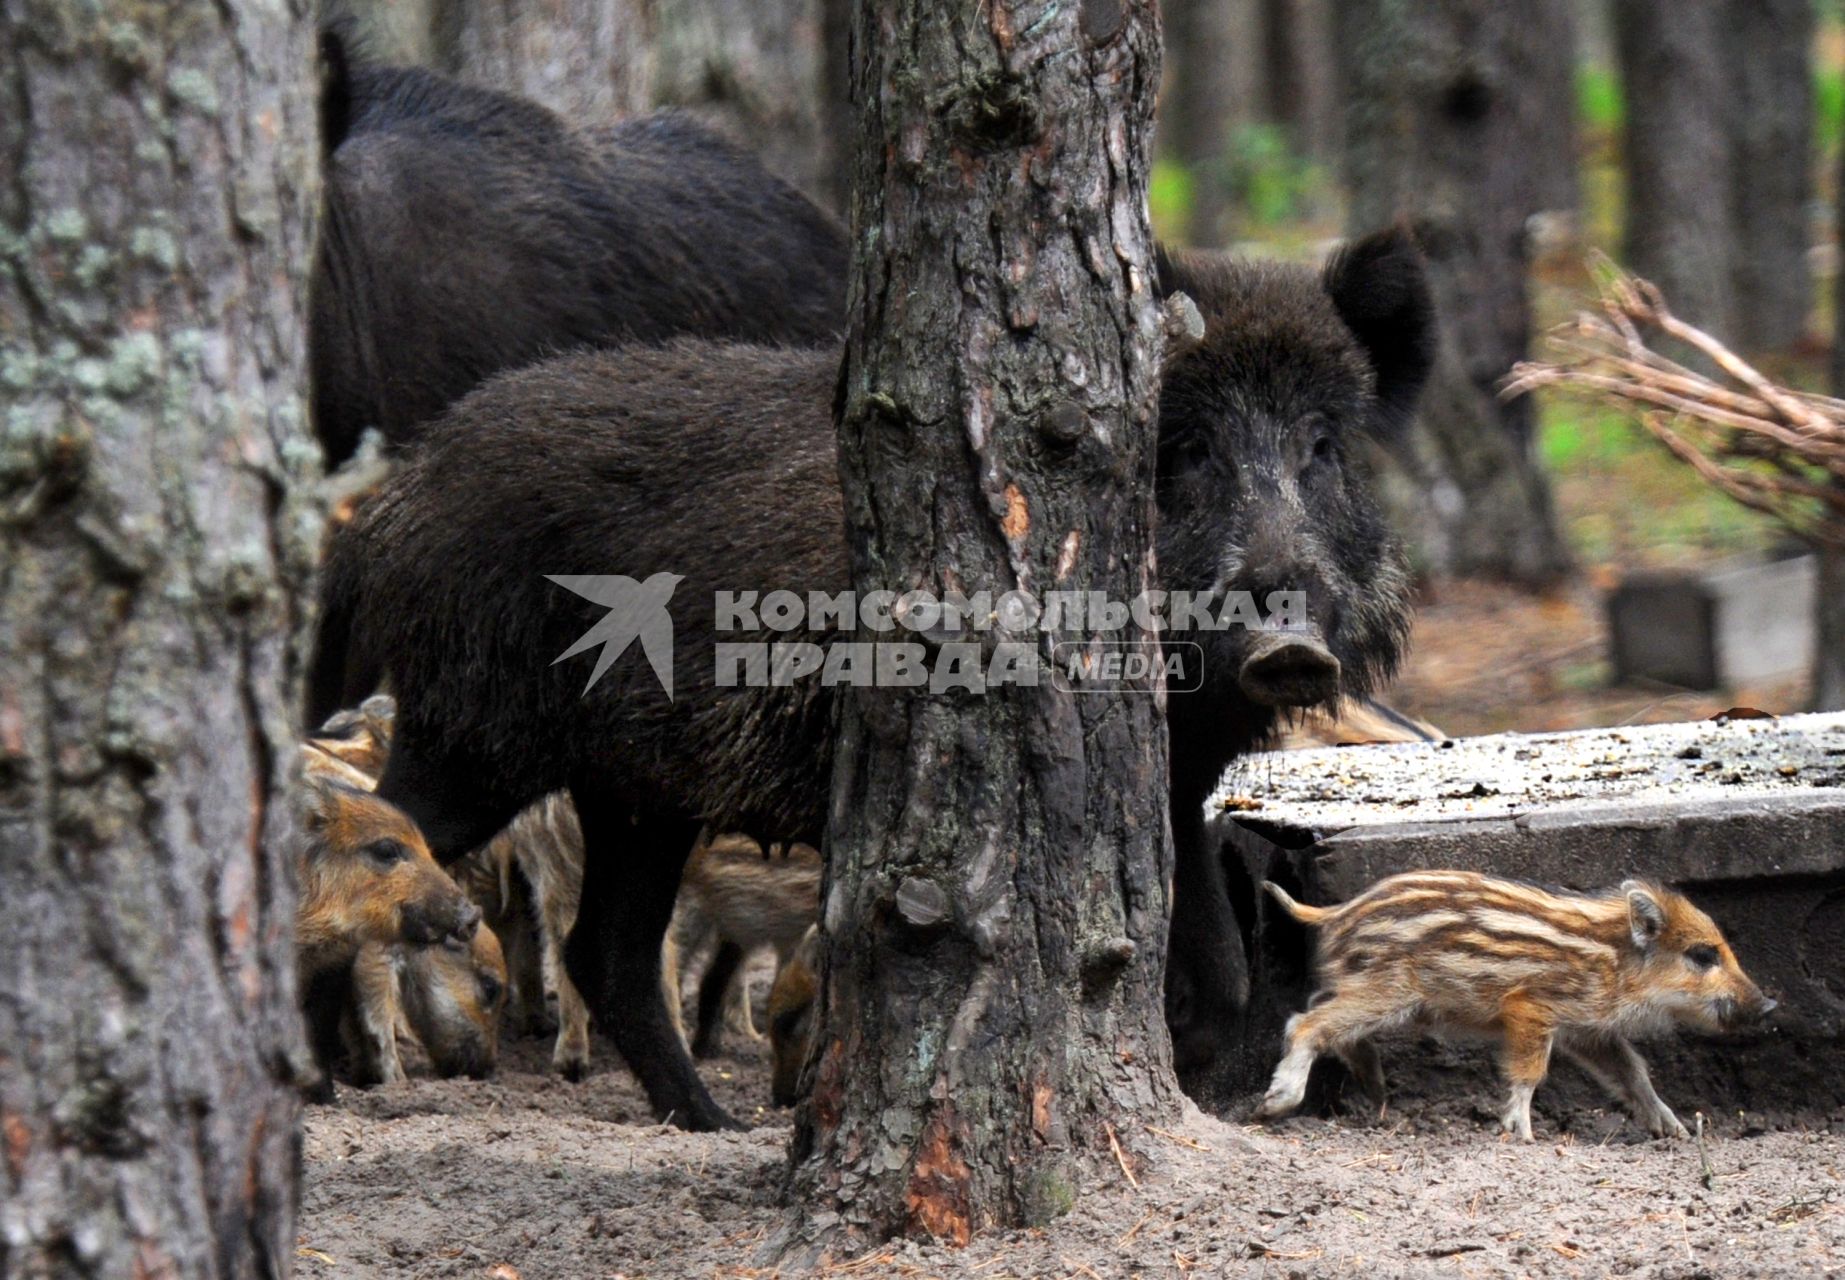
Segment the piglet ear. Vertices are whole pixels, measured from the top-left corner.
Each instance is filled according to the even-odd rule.
[[[1621,885],[1621,891],[1626,899],[1631,935],[1636,948],[1643,951],[1650,949],[1666,926],[1664,910],[1651,889],[1638,881],[1628,880]]]
[[[1409,420],[1434,361],[1438,339],[1435,310],[1426,275],[1423,257],[1409,230],[1400,226],[1373,233],[1344,247],[1331,258],[1323,272],[1323,285],[1339,314],[1366,353],[1374,371],[1379,408],[1377,429],[1386,435],[1401,429]]]

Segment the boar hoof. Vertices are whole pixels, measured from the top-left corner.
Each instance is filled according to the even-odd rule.
[[[554,1063],[554,1068],[558,1074],[570,1083],[580,1083],[588,1076],[588,1062],[577,1059],[567,1059]]]

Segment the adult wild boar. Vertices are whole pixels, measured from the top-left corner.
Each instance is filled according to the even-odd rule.
[[[500,377],[458,405],[335,543],[323,586],[327,624],[350,639],[351,672],[383,674],[399,697],[397,739],[378,791],[413,814],[444,861],[488,840],[521,808],[558,787],[572,792],[587,849],[582,904],[566,953],[571,971],[660,1112],[693,1129],[727,1124],[673,1033],[658,982],[660,951],[683,865],[701,825],[772,841],[819,842],[828,808],[833,690],[815,679],[746,688],[720,685],[716,643],[757,639],[825,645],[839,636],[809,615],[795,631],[717,631],[718,592],[849,591],[832,411],[836,355],[683,341],[659,347],[567,356]],[[1431,360],[1432,317],[1419,254],[1405,235],[1387,231],[1353,245],[1318,274],[1303,268],[1173,256],[1161,262],[1162,286],[1190,294],[1207,322],[1203,343],[1169,367],[1162,392],[1157,488],[1160,585],[1228,602],[1234,593],[1303,592],[1309,628],[1289,631],[1202,630],[1202,687],[1170,698],[1172,824],[1179,853],[1168,997],[1182,1064],[1206,1059],[1233,1023],[1247,984],[1242,944],[1203,825],[1202,803],[1228,760],[1268,739],[1285,710],[1365,692],[1397,659],[1406,629],[1405,572],[1355,459],[1361,436],[1391,431],[1409,412]],[[610,611],[547,575],[623,575],[642,611],[664,609],[672,622],[669,697],[653,664],[668,662],[656,643],[605,666],[599,657],[559,658],[613,632]]]
[[[730,144],[683,114],[666,112],[593,130],[577,129],[535,102],[416,69],[351,63],[340,33],[323,35],[324,210],[311,280],[309,333],[311,393],[316,430],[332,466],[349,456],[367,426],[397,445],[478,383],[498,372],[574,347],[690,335],[807,345],[830,339],[842,328],[847,247],[840,223]]]

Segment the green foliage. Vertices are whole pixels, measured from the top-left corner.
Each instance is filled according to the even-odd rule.
[[[1246,220],[1263,229],[1314,215],[1316,205],[1324,200],[1330,188],[1330,177],[1322,167],[1297,154],[1284,127],[1272,124],[1246,124],[1234,131],[1230,146],[1229,180],[1236,205]]]
[[[1845,130],[1845,70],[1829,65],[1816,68],[1814,74],[1813,99],[1815,115],[1813,135],[1824,152],[1830,154],[1836,149]]]
[[[1619,77],[1612,69],[1582,62],[1578,67],[1576,75],[1577,118],[1585,132],[1596,135],[1611,136],[1619,131],[1624,121],[1625,103],[1623,90]]]
[[[1767,550],[1782,536],[1777,523],[1734,502],[1669,453],[1629,416],[1614,408],[1573,397],[1552,394],[1540,397],[1539,461],[1552,480],[1558,511],[1573,551],[1586,563],[1663,564],[1695,563],[1717,556]]]
[[[1150,214],[1155,235],[1163,241],[1183,242],[1194,198],[1193,177],[1185,166],[1161,159],[1153,165],[1149,195]]]

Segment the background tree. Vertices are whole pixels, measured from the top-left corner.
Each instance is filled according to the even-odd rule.
[[[1335,54],[1331,0],[1263,0],[1260,31],[1264,44],[1263,104],[1266,117],[1285,126],[1291,143],[1300,154],[1329,165],[1337,162],[1343,129],[1342,106]]]
[[[1167,0],[1162,9],[1166,29],[1167,71],[1159,109],[1159,143],[1162,154],[1185,170],[1189,178],[1190,200],[1185,231],[1186,241],[1200,247],[1219,247],[1230,240],[1233,202],[1232,147],[1237,130],[1255,119],[1262,91],[1262,43],[1257,33],[1262,15],[1259,0]]]
[[[1626,109],[1625,145],[1628,186],[1625,255],[1629,268],[1661,287],[1676,313],[1746,352],[1785,349],[1805,333],[1812,293],[1806,220],[1811,193],[1811,54],[1815,22],[1812,0],[1616,0],[1615,13]]]
[[[657,0],[547,0],[542,5],[513,0],[422,0],[429,5],[429,48],[431,64],[466,81],[527,96],[579,123],[594,123],[647,110],[653,96],[653,15]],[[403,0],[372,0],[380,19],[403,24],[401,13],[421,7]]]
[[[1407,217],[1427,252],[1443,332],[1440,357],[1406,455],[1415,493],[1397,506],[1432,569],[1457,573],[1479,572],[1541,582],[1560,574],[1568,562],[1544,478],[1534,461],[1534,415],[1529,398],[1501,404],[1496,386],[1530,347],[1528,223],[1534,213],[1576,201],[1559,175],[1574,172],[1573,96],[1557,65],[1573,46],[1567,0],[1506,5],[1494,0],[1337,0],[1336,33],[1346,97],[1345,172],[1351,195],[1350,228],[1359,233]]]
[[[903,1233],[965,1241],[976,1228],[1043,1221],[1068,1209],[1115,1138],[1177,1108],[1161,995],[1172,854],[1165,820],[1165,735],[1157,696],[1078,697],[1046,683],[961,698],[893,688],[856,690],[842,702],[823,924],[829,956],[816,1087],[797,1123],[792,1200],[808,1215],[793,1240],[809,1247]],[[861,123],[854,168],[852,303],[841,392],[840,459],[855,588],[1095,591],[1123,600],[1151,585],[1157,329],[1145,195],[1159,34],[1153,5],[871,0],[858,6],[853,85]],[[1007,634],[1046,655],[1050,642],[1027,623]]]
[[[829,197],[846,156],[828,144],[828,131],[833,124],[824,90],[825,16],[822,0],[652,0],[656,30],[654,105],[688,107],[739,141],[774,171],[823,204],[833,204]]]
[[[281,787],[291,764],[302,606],[319,527],[305,498],[319,463],[303,415],[302,292],[317,185],[312,22],[307,3],[5,8],[0,26],[0,372],[6,423],[0,458],[0,1142],[5,1207],[0,1273],[10,1276],[281,1276],[293,1263],[298,1143],[296,1083],[306,1063],[294,1005],[293,908]]]

